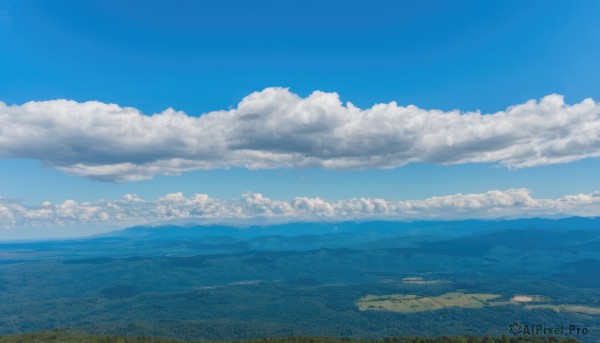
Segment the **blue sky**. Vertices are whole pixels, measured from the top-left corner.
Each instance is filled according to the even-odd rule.
[[[492,113],[552,94],[562,94],[567,107],[588,98],[599,99],[600,26],[596,25],[600,4],[595,1],[314,1],[20,1],[0,0],[0,100],[8,106],[34,101],[73,100],[79,104],[88,101],[132,107],[148,116],[172,108],[194,118],[211,111],[236,109],[244,97],[271,87],[283,87],[301,99],[308,99],[314,91],[338,94],[343,105],[348,101],[361,109],[394,101],[400,106],[412,105],[428,110]],[[437,155],[404,165],[402,161],[390,165],[360,164],[358,168],[327,168],[327,157],[312,164],[292,162],[250,170],[236,162],[167,175],[160,171],[141,181],[114,183],[73,168],[76,163],[100,164],[112,156],[45,159],[20,146],[13,148],[15,138],[0,129],[0,199],[15,218],[15,204],[34,211],[42,201],[49,201],[55,206],[69,200],[94,203],[133,194],[150,201],[179,191],[188,196],[199,192],[218,199],[239,199],[248,192],[286,201],[298,196],[336,201],[359,197],[410,200],[457,194],[481,194],[491,190],[526,189],[532,197],[554,199],[573,194],[588,194],[600,190],[600,161],[593,155],[599,151],[594,141],[564,156],[565,162],[541,162],[531,166],[513,165],[509,156],[500,158],[444,159]],[[13,218],[11,236],[18,236],[16,227],[60,227],[62,222],[38,220],[35,224]],[[30,144],[48,145],[48,155],[58,154],[51,139]],[[59,140],[62,132],[60,127],[51,136]],[[592,117],[597,114],[597,105],[586,114]],[[82,145],[91,144],[80,131]],[[109,220],[106,227],[125,224]],[[472,146],[493,144],[488,139]],[[56,229],[65,235],[74,231]],[[17,110],[9,116],[21,116]],[[137,163],[135,157],[125,162]],[[580,157],[577,150],[586,148]]]

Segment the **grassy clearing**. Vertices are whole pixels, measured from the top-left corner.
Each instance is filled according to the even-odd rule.
[[[530,309],[551,309],[557,312],[565,311],[572,312],[583,313],[585,314],[596,315],[600,314],[600,308],[596,308],[578,305],[567,305],[561,304],[557,305],[547,304],[533,304],[531,305],[525,305],[525,308]]]
[[[468,294],[459,292],[452,292],[433,297],[421,297],[414,295],[401,295],[397,294],[377,296],[378,295],[368,295],[355,302],[361,311],[370,310],[380,310],[407,313],[437,310],[450,307],[471,308],[480,308],[489,305],[489,301],[501,297],[497,294],[477,293]]]
[[[600,315],[600,308],[589,307],[580,305],[550,304],[538,303],[549,301],[548,298],[537,296],[528,297],[527,302],[513,301],[514,298],[509,301],[491,301],[502,296],[497,294],[481,293],[472,293],[450,292],[439,296],[431,297],[412,295],[393,294],[387,295],[367,295],[359,299],[355,303],[361,311],[372,310],[408,313],[439,310],[445,308],[457,307],[460,308],[479,308],[489,306],[505,306],[510,305],[523,306],[527,309],[549,309],[559,312],[564,311],[595,315]],[[539,302],[531,305],[530,301]]]

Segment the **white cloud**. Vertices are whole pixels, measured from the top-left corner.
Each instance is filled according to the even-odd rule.
[[[455,219],[479,219],[572,216],[600,216],[600,192],[564,196],[556,199],[535,199],[527,189],[509,189],[504,191],[494,190],[477,194],[462,194],[434,197],[422,200],[390,200],[367,198],[356,198],[334,201],[329,201],[319,198],[297,197],[287,201],[275,200],[256,193],[246,193],[240,199],[222,200],[214,199],[205,194],[195,194],[188,197],[181,193],[168,194],[153,201],[145,200],[130,194],[115,200],[78,203],[70,199],[57,204],[45,202],[37,206],[30,206],[0,198],[0,227],[48,227],[78,225],[110,225],[114,227],[174,220],[199,220],[217,222],[240,219],[250,224],[265,219],[275,219],[279,221],[351,220],[386,219],[390,220]]]
[[[4,224],[4,226],[10,225],[14,225],[15,223],[14,217],[11,210],[6,206],[4,206],[1,202],[0,204],[0,223]],[[2,200],[0,197],[0,201]]]
[[[81,103],[64,100],[33,102],[10,106],[0,102],[0,157],[36,159],[67,173],[104,181],[132,181],[150,178],[158,174],[174,174],[194,170],[235,167],[259,169],[285,167],[293,168],[316,167],[330,169],[392,168],[415,162],[440,164],[495,163],[511,168],[520,168],[557,163],[565,163],[585,158],[600,156],[600,105],[590,98],[573,105],[565,104],[562,96],[554,94],[537,101],[532,100],[493,114],[470,112],[427,110],[412,106],[402,107],[395,103],[379,104],[367,109],[360,109],[349,103],[343,104],[336,93],[315,92],[304,99],[282,88],[268,88],[245,97],[233,110],[211,112],[195,117],[170,109],[158,114],[148,116],[135,109],[93,101]]]

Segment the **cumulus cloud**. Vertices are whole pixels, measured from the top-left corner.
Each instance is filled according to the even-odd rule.
[[[64,100],[33,102],[10,106],[0,102],[0,157],[35,159],[67,173],[104,181],[120,182],[147,179],[157,174],[175,174],[195,170],[235,167],[255,169],[284,167],[289,168],[361,169],[397,167],[416,162],[440,164],[495,163],[511,168],[520,168],[573,161],[585,158],[600,156],[600,105],[590,98],[571,105],[565,104],[562,96],[555,94],[510,107],[504,111],[488,114],[473,112],[426,110],[411,105],[404,107],[393,102],[362,109],[341,102],[337,94],[316,91],[304,99],[284,88],[268,88],[245,97],[235,109],[205,113],[196,117],[171,109],[152,115],[145,115],[136,109],[93,101],[81,103]]]
[[[333,201],[329,201],[319,198],[297,197],[288,201],[274,200],[257,193],[247,193],[238,199],[222,200],[212,198],[205,194],[194,194],[188,197],[181,193],[168,194],[152,201],[142,199],[135,195],[128,194],[119,199],[80,203],[70,200],[55,204],[45,202],[35,207],[0,198],[0,227],[50,227],[72,225],[101,225],[123,226],[175,220],[198,220],[216,222],[225,222],[232,219],[242,220],[249,224],[266,219],[275,219],[282,221],[357,220],[382,219],[392,220],[463,219],[486,219],[532,217],[581,216],[600,216],[600,192],[564,196],[556,199],[534,199],[527,189],[494,190],[477,194],[459,194],[435,197],[421,200],[389,200],[373,198],[355,198]]]

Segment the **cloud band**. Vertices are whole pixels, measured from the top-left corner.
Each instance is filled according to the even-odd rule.
[[[64,100],[42,101],[9,106],[0,102],[0,157],[37,159],[47,165],[71,174],[102,181],[121,182],[147,179],[158,174],[177,174],[188,171],[235,167],[255,169],[284,167],[289,168],[362,169],[399,167],[414,162],[437,164],[497,163],[510,168],[520,168],[573,161],[585,158],[600,156],[600,106],[590,98],[573,105],[565,104],[562,96],[553,94],[536,101],[532,100],[493,114],[471,112],[427,110],[412,106],[398,106],[395,102],[375,105],[367,109],[360,109],[349,103],[343,104],[336,93],[315,92],[304,99],[284,88],[268,88],[244,98],[235,109],[205,113],[197,117],[170,109],[158,114],[145,115],[136,109],[93,101],[81,103]]]
[[[76,203],[73,199],[57,204],[46,202],[35,207],[0,197],[0,227],[48,227],[78,225],[108,225],[116,227],[182,219],[191,220],[198,219],[215,222],[225,222],[232,219],[241,219],[247,224],[260,223],[264,219],[274,219],[286,221],[357,220],[384,219],[390,220],[467,219],[488,219],[534,217],[600,216],[600,192],[565,196],[557,199],[534,199],[527,189],[509,189],[504,191],[496,190],[475,194],[459,194],[429,198],[422,200],[391,200],[368,198],[356,198],[334,201],[328,201],[320,198],[298,197],[288,201],[274,200],[257,193],[246,193],[240,199],[222,200],[212,198],[205,194],[195,194],[187,197],[180,193],[169,194],[151,202],[129,194],[117,200]]]

